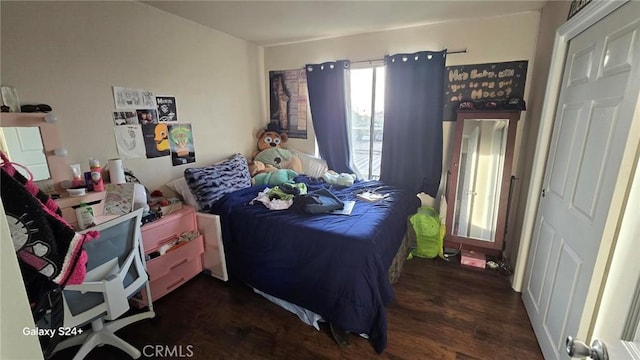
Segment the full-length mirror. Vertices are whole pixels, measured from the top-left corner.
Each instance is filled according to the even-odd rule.
[[[447,218],[447,241],[471,245],[477,247],[501,250],[504,237],[504,231],[515,132],[519,112],[459,111],[456,126],[456,134],[454,152],[450,168],[447,200],[449,204]]]
[[[0,148],[9,158],[13,162],[19,163],[27,168],[33,176],[33,181],[45,180],[51,177],[39,127],[0,127]],[[29,177],[25,170],[20,167],[15,168],[27,177]]]
[[[487,241],[495,241],[500,192],[499,184],[502,177],[506,146],[508,121],[503,119],[465,119],[463,124],[463,136],[459,160],[459,170],[452,234]]]

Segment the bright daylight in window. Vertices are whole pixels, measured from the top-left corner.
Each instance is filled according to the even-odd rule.
[[[350,119],[349,124],[351,157],[357,173],[360,178],[371,179],[379,179],[382,147],[384,112],[384,91],[385,69],[382,65],[363,68],[350,68]]]

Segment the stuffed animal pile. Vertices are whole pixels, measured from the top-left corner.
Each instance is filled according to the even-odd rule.
[[[249,163],[249,168],[252,178],[252,183],[256,185],[263,184],[274,185],[278,185],[292,181],[298,174],[302,172],[302,164],[300,159],[288,150],[283,148],[282,144],[288,140],[288,135],[284,132],[278,132],[277,126],[270,123],[267,129],[260,129],[256,135],[258,150],[254,151],[253,161]]]
[[[276,128],[270,123],[267,129],[262,129],[256,134],[258,151],[254,151],[254,159],[262,162],[266,165],[271,165],[278,169],[290,169],[298,173],[302,173],[302,164],[300,159],[288,150],[283,148],[282,144],[288,140],[288,135],[284,132],[278,133]]]
[[[257,149],[253,154],[253,160],[249,164],[249,168],[252,179],[252,184],[257,185],[263,184],[270,185],[277,185],[292,182],[297,175],[302,173],[302,162],[300,158],[282,146],[288,139],[286,132],[279,132],[278,125],[274,123],[270,123],[266,129],[260,129],[256,135],[257,143]],[[356,179],[356,174],[338,173],[332,170],[328,170],[321,177],[326,183],[347,186],[353,185]]]

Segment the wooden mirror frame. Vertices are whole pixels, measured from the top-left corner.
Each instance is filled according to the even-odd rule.
[[[66,163],[65,157],[55,155],[54,150],[63,148],[61,142],[56,123],[49,123],[45,121],[46,113],[1,113],[0,118],[0,127],[39,127],[44,150],[49,168],[49,172],[56,192],[61,193],[63,190],[61,186],[62,181],[71,179],[71,172]]]
[[[471,250],[476,250],[494,255],[500,255],[503,247],[508,206],[510,185],[517,124],[520,117],[520,111],[495,111],[491,110],[477,111],[462,110],[457,112],[455,138],[452,158],[449,169],[449,177],[447,185],[447,204],[445,246],[452,248],[461,248]],[[494,241],[486,241],[452,234],[454,216],[456,203],[456,199],[459,171],[458,163],[461,155],[464,123],[468,119],[475,119],[508,120],[507,139],[502,177],[500,185],[500,195],[498,203],[498,214]]]

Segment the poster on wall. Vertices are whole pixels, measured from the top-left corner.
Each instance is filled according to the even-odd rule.
[[[145,146],[142,131],[140,125],[124,125],[122,126],[115,126],[113,127],[118,153],[122,158],[127,159],[141,157],[145,156]]]
[[[293,70],[269,71],[270,91],[270,122],[279,124],[280,131],[286,132],[290,138],[296,138],[307,139],[307,88],[306,71],[302,69]]]
[[[152,91],[130,88],[113,86],[113,95],[116,109],[156,109],[156,102],[154,94]]]
[[[170,147],[168,133],[168,126],[164,123],[160,123],[154,124],[141,125],[142,129],[147,158],[153,158],[166,156],[170,156]]]
[[[125,125],[134,125],[139,124],[138,119],[136,112],[130,111],[124,111],[120,112],[113,112],[114,125],[118,126]]]
[[[156,109],[155,108],[153,109],[140,109],[136,110],[136,112],[139,124],[144,125],[150,124],[154,124],[158,123],[158,117]]]
[[[450,66],[446,67],[444,91],[443,121],[456,121],[456,111],[461,101],[480,101],[503,100],[511,98],[524,98],[524,91],[528,61],[514,61],[508,62]]]
[[[180,124],[172,124],[168,125],[169,141],[170,145],[171,157],[173,166],[177,166],[195,162],[195,151],[191,124],[185,123]]]
[[[158,115],[158,119],[160,122],[173,121],[178,121],[177,113],[177,109],[175,97],[165,96],[156,96],[157,109]]]

